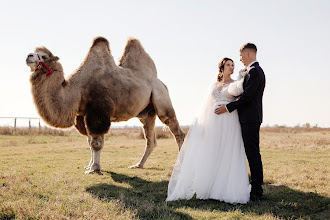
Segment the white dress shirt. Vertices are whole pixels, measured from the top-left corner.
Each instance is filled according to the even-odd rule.
[[[247,67],[247,69],[251,67],[254,63],[259,62],[256,60],[254,61],[252,61]]]

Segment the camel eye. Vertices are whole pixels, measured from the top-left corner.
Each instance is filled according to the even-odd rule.
[[[45,61],[47,58],[46,56],[42,56],[42,57]]]

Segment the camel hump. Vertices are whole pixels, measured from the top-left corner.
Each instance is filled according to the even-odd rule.
[[[105,38],[100,36],[95,38],[94,37],[93,43],[91,47],[92,48],[99,45],[99,44],[103,44],[102,43],[106,45],[106,46],[110,53],[110,48],[108,40]]]
[[[144,51],[144,50],[139,40],[134,38],[129,38],[126,44],[125,48],[125,52],[127,52],[131,50],[137,50],[142,51],[140,50]]]
[[[154,76],[157,76],[157,73],[155,65],[153,61],[150,56],[146,53],[139,40],[134,38],[130,38],[127,42],[122,57],[120,58],[119,65],[120,66],[127,68],[136,70],[140,70],[148,72]]]

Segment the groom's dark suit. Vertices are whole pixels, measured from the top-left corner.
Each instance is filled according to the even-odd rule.
[[[263,190],[262,191],[263,177],[263,171],[261,158],[259,146],[259,136],[260,126],[262,122],[263,115],[262,110],[262,100],[265,84],[265,76],[263,71],[258,62],[255,62],[251,67],[244,79],[243,86],[244,91],[241,95],[237,100],[226,105],[228,111],[231,112],[237,109],[242,130],[242,134],[245,150],[249,164],[250,168],[251,176],[251,181],[252,189],[250,193],[258,196],[262,196]]]

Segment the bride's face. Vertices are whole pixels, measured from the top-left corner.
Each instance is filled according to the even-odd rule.
[[[224,66],[223,74],[225,75],[229,75],[233,74],[234,70],[234,63],[230,60],[226,61],[226,62]]]

